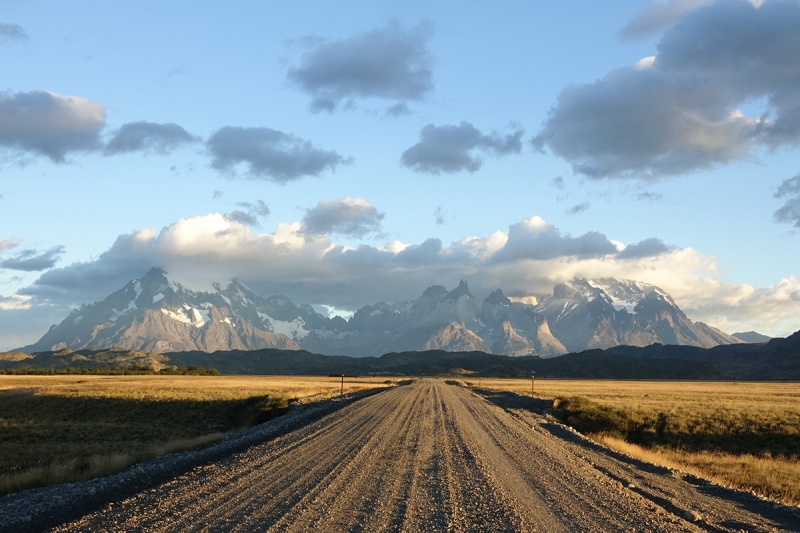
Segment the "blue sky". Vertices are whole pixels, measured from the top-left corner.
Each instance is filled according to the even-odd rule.
[[[513,295],[545,297],[554,284],[572,277],[624,276],[663,286],[690,316],[731,332],[751,329],[782,336],[800,328],[800,283],[797,278],[800,213],[800,42],[800,4],[794,1],[673,0],[602,3],[355,2],[229,3],[0,2],[0,349],[31,343],[78,304],[94,302],[154,265],[194,284],[238,278],[264,293],[285,293],[294,300],[350,311],[369,302],[413,299],[429,284],[455,285],[464,276],[479,297],[498,287]]]

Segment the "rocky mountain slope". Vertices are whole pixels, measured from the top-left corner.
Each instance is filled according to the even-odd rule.
[[[703,323],[692,323],[665,292],[654,286],[635,281],[610,279],[575,280],[555,287],[553,297],[536,305],[510,301],[499,288],[479,304],[464,281],[451,291],[440,285],[431,286],[416,300],[394,304],[381,302],[361,308],[349,319],[324,317],[309,305],[297,306],[285,296],[263,297],[236,280],[224,287],[215,283],[212,291],[194,291],[169,278],[162,269],[153,269],[141,279],[132,281],[103,301],[74,310],[61,324],[53,326],[37,343],[20,349],[25,352],[83,348],[105,349],[113,347],[158,352],[236,350],[271,348],[360,356],[418,350],[475,351],[516,356],[532,355],[547,358],[594,348],[607,348],[619,345],[645,346],[655,343],[709,347],[742,341]]]

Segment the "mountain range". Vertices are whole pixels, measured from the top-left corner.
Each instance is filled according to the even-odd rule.
[[[454,352],[476,351],[513,356],[555,357],[571,352],[622,345],[647,346],[655,343],[709,348],[717,345],[738,343],[742,340],[703,323],[690,321],[665,291],[644,282],[607,278],[590,280],[578,279],[554,286],[553,296],[541,302],[513,301],[498,289],[478,303],[464,280],[452,291],[440,285],[429,286],[417,300],[391,304],[381,302],[360,308],[350,319],[323,316],[307,304],[297,306],[283,295],[264,297],[235,279],[226,285],[212,284],[213,290],[191,290],[172,278],[163,270],[155,267],[138,280],[133,280],[100,302],[74,309],[62,323],[53,326],[37,343],[18,349],[27,353],[73,349],[108,349],[114,347],[160,353],[186,351],[249,350],[265,349],[300,350],[329,355],[371,356],[392,352],[439,350]]]

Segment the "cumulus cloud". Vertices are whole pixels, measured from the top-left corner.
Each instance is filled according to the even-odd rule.
[[[28,38],[27,32],[20,26],[16,24],[6,23],[0,22],[0,42],[5,41],[18,41],[27,40]]]
[[[614,277],[639,280],[654,284],[669,292],[693,320],[702,320],[729,331],[754,329],[771,335],[784,334],[800,328],[800,282],[791,276],[770,287],[759,288],[726,282],[716,259],[687,248],[670,248],[658,254],[658,242],[649,238],[619,251],[606,236],[593,231],[573,238],[536,216],[511,225],[508,232],[496,231],[488,237],[468,237],[448,245],[433,237],[414,245],[393,241],[380,247],[364,244],[354,247],[338,244],[327,235],[309,235],[303,222],[279,223],[273,233],[255,233],[251,228],[217,213],[180,220],[160,230],[144,229],[119,236],[110,248],[92,260],[55,268],[41,274],[33,284],[18,292],[18,297],[28,297],[26,305],[49,312],[57,305],[67,315],[65,306],[102,299],[131,279],[141,277],[152,266],[164,267],[177,280],[197,289],[211,290],[210,283],[238,278],[265,295],[283,293],[299,303],[321,304],[351,310],[376,301],[400,302],[415,298],[434,282],[454,287],[462,277],[469,280],[472,291],[479,297],[498,288],[521,295],[550,294],[554,285],[573,278]]]
[[[800,228],[800,173],[794,177],[783,181],[774,195],[777,198],[781,198],[785,199],[785,204],[774,213],[774,217],[776,221],[784,223],[791,223],[796,227]]]
[[[333,151],[328,151],[315,146],[309,141],[280,131],[262,127],[233,127],[227,126],[220,129],[209,138],[206,145],[212,158],[211,167],[226,173],[233,173],[238,165],[246,166],[250,179],[264,179],[280,183],[284,183],[310,176],[316,176],[327,171],[335,171],[339,165],[348,164],[352,161]]]
[[[262,200],[258,200],[255,202],[238,202],[236,205],[245,209],[247,211],[235,210],[223,216],[229,220],[241,223],[250,226],[259,226],[259,218],[268,216],[271,212],[268,206]]]
[[[593,230],[577,237],[562,233],[554,225],[546,223],[542,218],[536,216],[510,226],[507,243],[491,257],[495,261],[507,262],[522,259],[547,260],[562,257],[572,257],[581,258],[602,257],[615,254],[618,250],[611,241],[604,235]]]
[[[62,96],[48,91],[32,91],[13,94],[0,94],[0,146],[12,150],[46,156],[55,163],[63,163],[69,152],[95,150],[100,146],[99,135],[105,124],[105,110],[101,104],[87,99],[75,96]]]
[[[138,151],[163,154],[167,154],[186,144],[197,142],[199,139],[188,132],[182,127],[173,123],[157,123],[140,121],[123,124],[116,132],[104,148],[104,152],[109,155]]]
[[[311,235],[327,235],[332,233],[357,237],[362,237],[371,233],[380,234],[382,229],[381,222],[385,216],[368,202],[360,198],[349,197],[339,200],[323,199],[313,208],[307,210],[302,222],[302,232]]]
[[[565,210],[566,214],[570,215],[574,215],[579,214],[586,211],[590,208],[590,202],[582,202],[575,205]]]
[[[659,35],[675,24],[678,19],[686,13],[704,5],[710,4],[712,0],[657,0],[641,8],[630,22],[625,25],[619,32],[620,37],[630,40],[635,40]]]
[[[498,157],[510,154],[518,154],[521,150],[521,138],[525,131],[517,128],[513,132],[503,136],[495,132],[483,134],[469,122],[462,122],[458,125],[435,126],[430,123],[421,130],[419,142],[408,149],[402,154],[401,163],[414,171],[433,174],[446,173],[454,173],[466,170],[475,173],[482,165],[483,161],[479,154],[489,154]]]
[[[319,43],[307,52],[299,66],[289,69],[287,79],[312,97],[310,107],[313,112],[333,111],[343,103],[351,104],[355,99],[374,98],[397,101],[399,105],[405,102],[422,100],[433,87],[432,59],[427,47],[432,31],[432,26],[424,22],[408,29],[394,22],[382,28],[343,39]],[[402,113],[408,109],[394,106],[394,111]]]
[[[629,245],[616,254],[618,259],[637,259],[656,256],[669,252],[670,248],[660,238],[648,238],[637,243]]]
[[[0,295],[0,310],[11,310],[26,309],[30,308],[30,302],[31,298],[30,296],[16,295]]]
[[[22,271],[32,272],[46,270],[53,267],[58,261],[66,249],[59,245],[44,251],[40,251],[32,249],[25,249],[20,251],[13,257],[6,259],[0,261],[0,268]]]
[[[617,68],[595,83],[570,85],[561,92],[542,129],[533,140],[534,147],[542,150],[546,148],[570,162],[576,172],[592,177],[617,177],[653,179],[710,168],[747,157],[755,147],[775,148],[800,142],[800,76],[795,59],[800,53],[800,41],[796,30],[800,25],[800,3],[774,0],[757,7],[745,0],[713,3],[685,14],[664,35],[658,45],[658,53],[650,64]],[[747,116],[739,108],[745,104],[761,99],[766,102],[767,111],[759,116]]]

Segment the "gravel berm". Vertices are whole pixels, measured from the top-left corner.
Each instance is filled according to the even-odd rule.
[[[496,398],[487,398],[467,389],[435,379],[424,379],[358,400],[289,431],[234,452],[205,461],[138,492],[122,497],[80,517],[54,527],[56,532],[133,531],[149,532],[218,531],[400,531],[432,533],[442,531],[639,532],[718,531],[798,531],[798,522],[794,510],[731,491],[704,485],[668,470],[631,461],[583,439],[553,421],[519,405],[504,405]],[[8,519],[11,508],[0,500],[0,515]],[[30,515],[30,527],[39,518]]]

